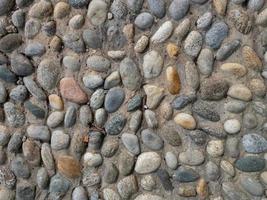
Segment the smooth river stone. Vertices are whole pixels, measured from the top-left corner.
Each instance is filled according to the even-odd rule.
[[[205,159],[204,155],[201,151],[197,150],[188,149],[188,150],[179,154],[179,161],[184,164],[192,166],[197,166],[203,163]]]
[[[150,173],[155,171],[159,168],[161,163],[161,159],[160,155],[155,152],[145,152],[141,154],[140,154],[137,159],[135,166],[135,171],[139,174],[145,174]]]
[[[243,157],[237,160],[235,164],[236,168],[244,172],[255,172],[263,170],[265,167],[265,160],[261,158],[254,156],[245,156],[247,157]]]
[[[222,64],[220,68],[222,71],[223,72],[227,75],[234,75],[238,77],[242,77],[247,74],[247,70],[246,67],[238,63],[225,63],[223,64]]]
[[[252,94],[249,88],[242,84],[234,84],[236,85],[232,85],[229,89],[227,95],[233,98],[245,101],[250,101],[252,98]]]
[[[247,134],[243,136],[242,141],[243,146],[246,152],[251,153],[259,153],[266,152],[267,148],[267,141],[263,136],[253,133],[251,134]]]
[[[66,78],[61,79],[60,84],[60,90],[62,97],[70,101],[80,104],[86,103],[88,100],[88,98],[86,94],[81,88],[77,82],[76,82],[74,78],[68,77],[64,77]]]
[[[190,129],[189,130],[195,129],[196,125],[196,122],[193,116],[189,114],[185,113],[178,113],[175,117],[174,119],[175,123],[186,129]]]
[[[177,94],[179,93],[180,89],[181,86],[180,81],[179,75],[176,69],[174,68],[176,67],[168,67],[166,70],[166,77],[167,83],[167,87],[169,91],[172,95]]]
[[[115,88],[111,88],[106,95],[105,99],[104,106],[107,112],[112,113],[118,110],[122,104],[125,98],[125,94],[123,89],[119,87],[113,87]]]

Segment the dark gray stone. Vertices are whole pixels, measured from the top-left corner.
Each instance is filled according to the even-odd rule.
[[[30,169],[26,161],[23,157],[19,156],[16,156],[11,162],[11,169],[14,173],[16,176],[17,177],[27,179],[30,177],[31,173]]]
[[[85,31],[84,29],[82,36],[85,43],[89,48],[97,49],[102,47],[102,37],[101,33],[98,33],[100,32],[96,30],[86,29]]]
[[[26,181],[22,181],[18,183],[16,187],[16,200],[26,200],[35,199],[35,186],[31,183]]]
[[[143,30],[144,30],[151,27],[153,24],[154,20],[153,16],[149,13],[148,12],[144,12],[140,14],[136,17],[136,18],[134,22],[137,27]]]
[[[183,18],[186,14],[188,11],[190,6],[189,1],[190,0],[173,0],[169,7],[169,13],[171,17],[175,20],[179,20]]]
[[[174,189],[174,187],[172,185],[171,179],[168,172],[166,172],[168,171],[164,169],[160,169],[158,170],[157,171],[157,175],[159,178],[163,187],[166,191],[170,191]]]
[[[76,114],[77,116],[76,108],[73,106],[69,106],[67,109],[64,120],[64,125],[66,128],[70,128],[71,127],[75,124],[76,120]]]
[[[148,5],[149,9],[153,15],[154,15],[159,18],[163,18],[165,16],[166,10],[165,5],[165,1],[163,0],[148,0]]]
[[[116,115],[109,119],[105,124],[105,129],[108,134],[112,135],[116,135],[120,133],[124,127],[126,123],[127,119],[121,114],[116,114]]]
[[[251,134],[247,134],[243,136],[242,141],[243,146],[246,152],[251,153],[262,153],[267,151],[267,141],[263,136],[253,133]]]
[[[180,167],[179,168],[179,169],[175,171],[174,175],[173,176],[174,180],[181,182],[192,182],[196,181],[199,177],[199,174],[194,170],[190,168]]]
[[[207,101],[205,101],[199,100],[193,104],[192,111],[198,115],[208,120],[213,121],[215,122],[220,120],[220,116],[216,110],[214,104]]]
[[[105,98],[104,106],[106,111],[110,113],[112,113],[118,110],[122,104],[124,100],[125,96],[125,93],[123,89],[119,87],[113,87],[115,88],[111,88],[106,95]]]
[[[261,158],[254,156],[247,156],[245,157],[239,158],[235,163],[236,168],[244,172],[255,172],[263,170],[265,167],[265,160]]]
[[[222,61],[226,59],[232,55],[240,46],[241,45],[241,41],[238,39],[234,39],[236,40],[233,40],[224,44],[220,47],[216,53],[216,59],[220,61]]]
[[[5,36],[0,39],[0,50],[5,53],[9,53],[16,49],[20,46],[22,42],[22,38],[19,34],[15,33],[10,33],[12,34],[9,34]],[[10,0],[6,0],[8,1]]]
[[[0,79],[2,79],[4,81],[8,82],[13,83],[17,81],[17,79],[16,75],[12,72],[4,65],[0,65]]]

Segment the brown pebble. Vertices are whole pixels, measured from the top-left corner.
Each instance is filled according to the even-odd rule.
[[[256,70],[260,70],[262,67],[262,63],[260,59],[256,53],[252,48],[248,46],[244,46],[242,49],[242,54],[244,62],[245,65],[250,68]]]
[[[23,144],[22,146],[23,154],[26,159],[29,163],[33,165],[38,166],[40,162],[40,149],[38,145],[33,141],[29,139],[27,139]]]
[[[124,26],[123,29],[123,33],[127,39],[127,40],[132,41],[132,40],[134,36],[134,25],[132,24],[128,24]]]
[[[198,181],[196,188],[197,193],[200,200],[205,200],[207,198],[208,194],[208,185],[206,181],[202,178]]]
[[[227,6],[227,0],[213,0],[213,4],[216,11],[219,15],[225,15]]]
[[[54,36],[50,42],[49,47],[50,45],[50,48],[54,51],[60,51],[62,46],[62,42],[61,38],[57,37],[59,36]]]
[[[88,100],[88,98],[84,91],[83,91],[79,85],[74,79],[75,78],[70,77],[66,77],[62,79],[61,78],[60,85],[60,90],[62,97],[70,101],[80,104],[86,103]]]
[[[173,43],[169,43],[166,48],[166,50],[170,58],[177,58],[179,51],[179,50],[178,46]]]
[[[180,90],[180,80],[179,75],[176,69],[174,68],[176,67],[168,67],[166,70],[167,87],[170,93],[174,95],[174,94],[178,94]]]
[[[59,171],[59,172],[66,176],[70,178],[74,178],[80,176],[81,172],[79,161],[70,156],[64,155],[58,156],[57,167]]]

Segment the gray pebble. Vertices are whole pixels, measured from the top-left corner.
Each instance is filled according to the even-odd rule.
[[[85,187],[79,186],[75,188],[72,193],[72,200],[88,200],[88,196],[86,190],[83,188]]]
[[[197,60],[197,65],[200,72],[201,73],[208,76],[212,73],[213,69],[214,57],[213,51],[208,48],[206,48],[201,50]]]
[[[243,146],[246,152],[251,153],[259,153],[266,152],[267,150],[267,140],[262,136],[258,134],[254,134],[255,133],[251,134],[247,134],[243,136],[242,141]]]
[[[79,57],[75,55],[72,56],[70,55],[66,56],[62,59],[64,60],[62,61],[64,66],[68,69],[74,72],[78,71],[80,68],[80,64],[81,66],[79,59]]]
[[[69,145],[70,138],[69,135],[64,133],[64,131],[60,130],[56,130],[52,132],[51,141],[51,148],[55,150],[57,150],[66,149]]]
[[[137,27],[143,30],[149,28],[153,25],[154,20],[153,16],[149,13],[148,12],[144,12],[140,14],[136,17],[136,18],[134,22]]]
[[[143,131],[142,129],[141,136],[142,142],[143,142],[145,146],[146,146],[152,150],[159,150],[163,148],[164,144],[163,145],[163,141],[157,134],[156,135],[153,131],[149,129],[144,129]]]
[[[96,74],[85,74],[83,77],[83,82],[85,86],[86,87],[90,89],[95,89],[101,86],[102,84],[103,86],[104,81],[102,77],[100,75]]]
[[[183,18],[186,14],[188,11],[190,6],[189,1],[190,0],[173,0],[171,4],[170,5],[168,10],[171,17],[175,20],[179,20]]]
[[[10,102],[6,102],[4,105],[4,107],[5,117],[9,126],[14,127],[19,127],[24,125],[25,121],[25,116],[21,109],[16,105]]]
[[[86,45],[90,48],[97,49],[102,47],[102,40],[101,35],[97,30],[85,29],[83,32],[82,37]]]
[[[23,180],[17,184],[16,187],[16,200],[17,200],[34,199],[35,197],[35,186],[31,183],[27,181]]]
[[[37,85],[35,81],[34,82],[31,76],[27,76],[29,77],[25,77],[24,76],[23,81],[26,87],[30,93],[32,95],[38,99],[41,100],[46,100],[46,95],[41,88]]]
[[[108,134],[112,135],[116,135],[120,133],[124,127],[126,123],[127,120],[124,115],[120,114],[116,114],[116,115],[109,119],[105,124],[105,129]]]
[[[118,71],[116,71],[112,72],[105,80],[104,87],[104,89],[109,89],[113,87],[118,86],[121,81],[120,75]]]
[[[55,111],[53,112],[48,116],[47,121],[48,122],[46,122],[49,127],[54,128],[60,125],[63,121],[65,113],[60,111]]]
[[[119,143],[117,139],[110,137],[106,136],[108,137],[106,137],[101,149],[101,153],[104,157],[108,157],[108,158],[113,156],[116,152],[119,147]]]
[[[142,80],[139,68],[137,66],[132,59],[127,57],[122,60],[120,64],[120,75],[122,78],[122,82],[125,87],[130,90],[136,90],[140,88],[142,81]]]
[[[83,16],[83,15],[78,14],[74,16],[69,20],[69,26],[74,29],[78,29],[82,28],[82,27],[84,24],[85,20]]]
[[[89,0],[69,0],[69,4],[73,7],[77,9],[85,7],[89,4]]]
[[[65,128],[69,128],[73,126],[75,124],[76,120],[76,113],[77,115],[76,108],[73,106],[69,106],[66,111],[65,117],[64,120],[64,124]]]
[[[19,34],[15,33],[10,33],[12,34],[9,34],[5,36],[0,39],[0,50],[5,53],[9,53],[16,49],[20,46],[22,42],[22,38]]]
[[[128,151],[135,155],[138,155],[140,153],[140,149],[138,137],[136,135],[128,133],[123,133],[121,137],[122,142]]]
[[[229,29],[227,25],[223,22],[214,22],[211,27],[207,32],[205,36],[206,44],[212,48],[214,49],[218,49],[221,45],[221,44],[226,37],[227,37]]]
[[[27,127],[27,133],[28,137],[33,138],[33,139],[42,141],[46,142],[50,140],[50,134],[49,130],[47,126],[37,125],[33,125],[33,124]]]
[[[110,113],[112,113],[118,110],[122,104],[124,100],[125,96],[125,93],[123,89],[119,87],[113,87],[115,88],[111,88],[106,95],[104,105],[106,111]]]
[[[45,46],[41,43],[37,42],[33,42],[33,43],[28,44],[25,49],[25,54],[28,56],[42,56],[46,51],[46,50]]]
[[[27,76],[33,73],[34,69],[31,62],[30,61],[27,57],[22,54],[14,53],[11,56],[11,68],[14,73],[19,76]]]
[[[103,181],[109,184],[111,184],[115,182],[116,182],[117,178],[118,178],[119,172],[115,164],[111,163],[107,163],[104,165],[103,174]]]
[[[42,167],[43,168],[40,168],[37,172],[36,178],[36,182],[39,188],[43,189],[47,187],[48,186],[49,178],[48,171],[47,173],[46,169]]]
[[[32,39],[38,34],[41,29],[41,24],[39,20],[35,19],[28,19],[30,20],[26,21],[24,29],[26,38],[31,39]]]
[[[24,159],[24,158],[20,156],[16,156],[11,162],[11,169],[17,177],[27,179],[29,178],[31,174],[30,169],[27,163]]]
[[[152,14],[159,18],[163,18],[165,15],[166,11],[165,4],[164,0],[148,0],[148,4],[149,10],[150,10]]]
[[[70,49],[77,53],[80,53],[85,51],[85,45],[83,40],[78,34],[70,32],[70,33],[65,34],[63,37],[63,42],[65,47]]]
[[[92,124],[93,119],[93,115],[91,110],[89,106],[85,105],[84,105],[80,107],[79,116],[80,121],[83,126],[88,126],[91,122]]]
[[[96,125],[101,126],[103,126],[104,125],[106,121],[108,116],[106,110],[102,108],[98,109],[95,111],[95,113],[94,120],[96,124]]]
[[[22,133],[17,131],[18,132],[13,133],[9,141],[7,149],[8,151],[13,153],[14,151],[14,153],[18,152],[21,147],[21,146],[23,142],[22,139],[23,141],[23,135]]]
[[[43,59],[45,60],[42,60],[38,67],[37,72],[37,80],[41,87],[46,90],[50,90],[54,88],[56,85],[58,81],[60,71],[59,67],[55,62],[54,60],[47,59]]]
[[[4,103],[6,100],[7,96],[7,92],[5,87],[3,83],[1,81],[0,84],[0,103]]]
[[[109,60],[101,56],[90,56],[89,58],[88,56],[87,63],[86,61],[88,67],[93,70],[96,71],[100,72],[104,72],[108,70],[109,69],[111,64]]]
[[[129,122],[129,126],[130,130],[133,130],[131,131],[136,132],[140,127],[142,120],[142,111],[138,110],[136,111],[132,114]]]
[[[11,17],[12,21],[12,22],[15,26],[19,28],[23,28],[25,23],[25,12],[24,14],[23,10],[19,9],[20,10],[17,10],[13,13]]]
[[[197,25],[197,28],[200,29],[205,29],[209,27],[212,21],[213,16],[211,12],[207,11],[209,12],[206,12],[198,18],[197,23],[196,21]]]
[[[247,5],[248,9],[249,9],[253,11],[257,11],[261,10],[261,9],[264,5],[264,0],[249,0]]]

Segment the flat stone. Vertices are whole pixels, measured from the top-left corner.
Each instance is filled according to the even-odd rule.
[[[247,73],[247,68],[244,66],[238,63],[225,63],[223,64],[222,64],[220,68],[224,74],[229,75],[235,75],[237,77],[242,77],[246,75]]]
[[[163,60],[161,56],[157,51],[153,50],[147,53],[146,53],[143,59],[143,67],[144,77],[148,79],[154,78],[159,76],[162,70],[163,64]]]
[[[219,122],[203,122],[199,123],[199,128],[206,133],[211,136],[219,138],[225,138],[226,136],[226,132],[224,130],[223,125]]]
[[[129,126],[130,130],[135,131],[133,132],[137,132],[140,127],[140,126],[142,122],[142,117],[143,113],[139,110],[138,110],[133,113],[132,114],[129,122]]]
[[[165,161],[167,166],[172,169],[176,169],[178,165],[178,160],[176,156],[173,152],[168,151],[165,155]]]
[[[178,170],[176,170],[173,176],[174,180],[184,183],[182,182],[193,182],[197,180],[198,178],[199,180],[199,174],[194,170],[190,168],[180,167],[179,166]]]
[[[51,147],[53,150],[57,150],[66,149],[69,145],[70,138],[69,135],[64,133],[64,132],[60,130],[56,130],[54,131],[53,132],[51,138]]]
[[[149,10],[150,10],[152,14],[159,18],[163,18],[165,16],[166,10],[165,6],[166,6],[164,1],[162,0],[148,0],[148,4]]]
[[[224,43],[217,51],[216,54],[216,59],[220,61],[226,60],[229,57],[240,47],[241,43],[242,42],[238,39],[234,39],[236,40],[233,40],[229,42]]]
[[[124,150],[125,151],[121,151],[120,155],[119,153],[118,166],[120,174],[124,175],[125,176],[129,175],[132,171],[134,167],[135,162],[135,158],[134,155],[129,152]]]
[[[189,129],[190,130],[195,129],[196,125],[196,122],[192,115],[185,113],[178,113],[175,117],[174,119],[175,123],[179,125],[185,129]]]
[[[142,80],[139,68],[138,68],[134,62],[131,58],[126,57],[126,58],[123,59],[120,64],[120,75],[122,78],[122,82],[125,87],[130,90],[136,90],[140,88]]]
[[[158,126],[158,121],[156,117],[156,113],[151,110],[145,110],[144,115],[145,120],[148,127],[151,128],[157,128]]]
[[[203,80],[200,86],[200,94],[202,99],[207,100],[219,100],[226,96],[229,86],[227,82],[223,79],[219,77],[213,76],[213,77]]]
[[[158,150],[162,149],[164,144],[163,145],[163,141],[157,134],[156,135],[153,131],[149,129],[144,129],[143,131],[142,129],[141,136],[142,140],[144,144],[145,145],[151,149],[152,150]]]
[[[111,64],[109,60],[101,56],[90,56],[89,58],[88,56],[87,63],[86,61],[88,67],[92,69],[93,70],[100,72],[102,72],[107,71],[110,67]]]
[[[127,120],[126,119],[122,114],[118,114],[114,116],[105,123],[105,129],[108,134],[112,135],[116,135],[120,133],[124,127]]]
[[[148,12],[144,12],[140,14],[136,17],[134,22],[137,27],[143,30],[149,28],[153,25],[154,20],[153,16],[149,13]]]
[[[256,179],[251,177],[241,176],[240,179],[240,183],[243,189],[244,189],[249,193],[254,196],[262,196],[262,195],[264,191],[263,187]]]
[[[201,151],[197,150],[189,150],[185,151],[179,154],[179,161],[187,165],[193,166],[197,166],[203,163],[205,159],[204,155]]]
[[[33,124],[27,127],[27,131],[28,137],[38,140],[46,142],[50,140],[50,134],[49,130],[47,126],[37,125],[33,125]]]
[[[202,47],[202,41],[203,43],[202,35],[197,31],[191,31],[186,38],[184,44],[184,50],[186,54],[193,57],[197,57]],[[187,0],[183,0],[183,1],[187,1],[188,2]],[[175,0],[177,1],[179,0]]]
[[[119,193],[122,198],[127,199],[129,198],[138,191],[138,187],[136,177],[132,175],[130,176],[128,176],[120,180],[117,185],[117,189]]]
[[[251,153],[259,153],[266,152],[267,150],[267,140],[262,136],[258,134],[253,133],[251,134],[247,134],[243,136],[242,141],[243,146],[246,152]]]
[[[140,149],[138,137],[136,135],[127,133],[123,133],[121,137],[122,142],[128,151],[135,155],[141,154],[140,153]]]
[[[0,39],[0,50],[5,53],[9,53],[13,51],[18,48],[21,44],[22,42],[22,38],[19,34],[15,33],[10,33],[12,34],[9,34],[5,36]]]
[[[70,101],[80,104],[86,103],[88,100],[88,98],[84,91],[80,88],[79,84],[73,79],[75,78],[64,77],[66,78],[61,79],[60,84],[60,90],[62,97]]]
[[[263,170],[265,166],[265,161],[261,158],[253,156],[247,156],[238,159],[235,164],[236,168],[244,172],[255,172]]]
[[[178,94],[180,90],[181,86],[179,75],[176,69],[174,68],[176,67],[168,67],[166,70],[166,80],[168,81],[167,83],[167,87],[170,93],[174,95],[174,94]]]
[[[125,96],[124,90],[122,88],[118,87],[113,87],[115,88],[111,88],[106,95],[104,105],[105,106],[105,110],[110,113],[117,111],[120,107],[124,100]]]
[[[70,156],[62,155],[57,158],[57,167],[59,172],[65,176],[70,178],[74,178],[80,176],[80,174],[81,174],[79,161],[74,158]]]
[[[213,70],[214,58],[214,54],[212,50],[208,48],[205,48],[201,50],[199,55],[197,59],[197,65],[200,73],[207,76],[211,74]]]
[[[161,158],[157,153],[153,152],[146,152],[142,153],[138,156],[135,167],[135,171],[139,174],[145,174],[150,173],[156,171],[159,167],[161,162]]]
[[[103,85],[104,81],[102,77],[100,75],[92,73],[86,73],[83,77],[83,82],[85,86],[86,87],[90,89],[95,89]]]
[[[215,106],[215,105],[207,101],[205,101],[199,100],[201,101],[197,101],[193,104],[192,111],[198,115],[208,120],[213,121],[215,122],[220,120],[220,116],[218,112],[216,111]]]
[[[214,22],[211,27],[207,32],[205,36],[206,44],[212,48],[214,49],[218,49],[220,46],[223,40],[227,37],[229,30],[228,25],[223,22]]]
[[[233,98],[245,101],[250,101],[252,97],[252,94],[249,88],[248,89],[245,85],[241,84],[234,84],[236,85],[232,85],[229,89],[227,93],[227,95]]]
[[[10,63],[12,71],[16,74],[20,76],[27,76],[33,73],[33,69],[34,71],[32,64],[29,59],[22,54],[14,53],[12,53],[11,56],[11,63]]]
[[[44,92],[36,83],[32,78],[31,76],[27,76],[29,77],[24,77],[23,80],[24,83],[29,92],[35,97],[40,100],[46,100],[46,98],[47,98],[45,93]]]
[[[154,34],[151,38],[150,41],[155,44],[161,43],[168,39],[172,33],[173,29],[173,25],[171,21],[167,21],[163,23]]]
[[[147,96],[146,103],[146,105],[149,107],[147,108],[153,109],[157,108],[164,96],[164,89],[156,86],[154,85],[146,84],[148,85],[144,85],[143,88]]]

